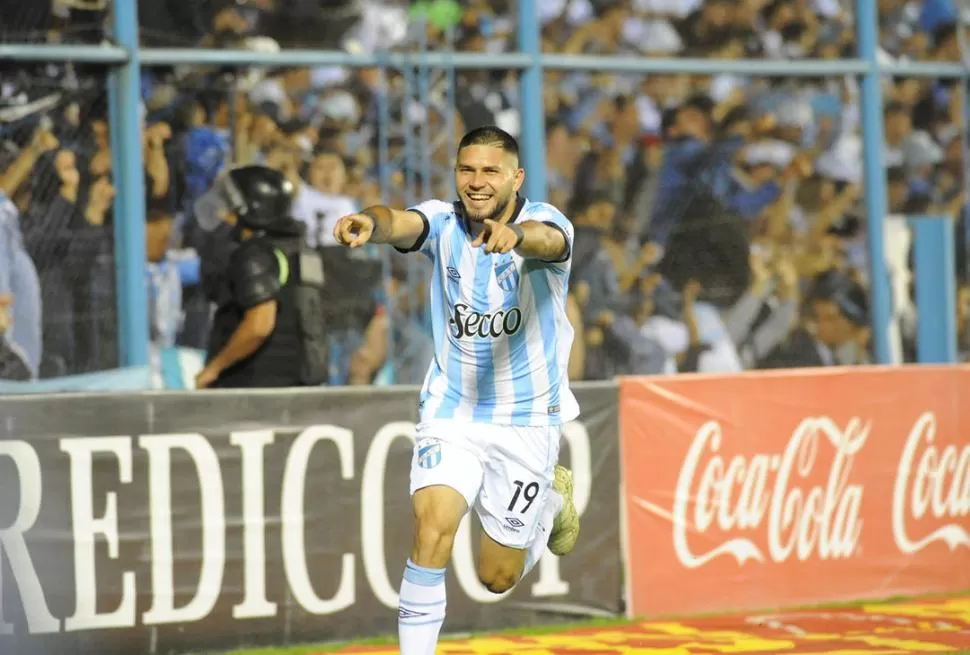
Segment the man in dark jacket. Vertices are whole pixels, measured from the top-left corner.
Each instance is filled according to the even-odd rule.
[[[206,365],[195,380],[197,388],[214,387],[237,388],[301,386],[322,384],[327,370],[321,306],[322,262],[317,254],[303,250],[304,233],[301,224],[289,216],[293,196],[291,184],[277,171],[261,166],[249,166],[230,170],[212,193],[223,201],[227,219],[235,225],[233,235],[240,243],[229,255],[225,270],[219,271],[213,295],[217,308],[212,327]],[[209,230],[216,227],[220,210],[198,218]]]

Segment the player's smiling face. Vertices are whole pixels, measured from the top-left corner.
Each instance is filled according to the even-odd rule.
[[[467,217],[473,221],[480,222],[487,219],[496,220],[504,219],[514,208],[515,195],[524,181],[524,172],[519,166],[518,157],[498,147],[487,145],[471,145],[464,148],[459,152],[456,164],[456,186]]]

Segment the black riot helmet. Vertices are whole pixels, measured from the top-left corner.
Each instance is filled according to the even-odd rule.
[[[278,171],[261,165],[251,165],[231,169],[226,176],[222,191],[229,210],[236,215],[240,224],[251,229],[260,231],[271,229],[277,223],[289,217],[294,195],[294,186]]]
[[[219,227],[228,213],[236,214],[238,226],[258,231],[272,231],[281,224],[292,222],[290,212],[294,196],[294,185],[279,172],[266,166],[249,165],[230,169],[222,174],[210,190],[197,200],[194,207],[195,218],[203,231],[211,232]]]

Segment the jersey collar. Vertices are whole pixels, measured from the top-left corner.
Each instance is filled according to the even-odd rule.
[[[507,224],[511,224],[516,222],[523,208],[527,201],[527,199],[517,194],[516,195],[516,201],[515,208]]]

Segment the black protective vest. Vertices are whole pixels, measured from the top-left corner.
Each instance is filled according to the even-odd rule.
[[[319,256],[303,247],[301,236],[274,237],[265,235],[252,238],[242,243],[232,254],[217,297],[217,310],[214,318],[208,353],[209,360],[223,348],[240,325],[248,308],[272,299],[278,304],[275,328],[263,345],[250,356],[224,371],[213,386],[217,388],[247,388],[321,385],[325,380],[327,367],[326,333],[321,309],[322,267]]]

